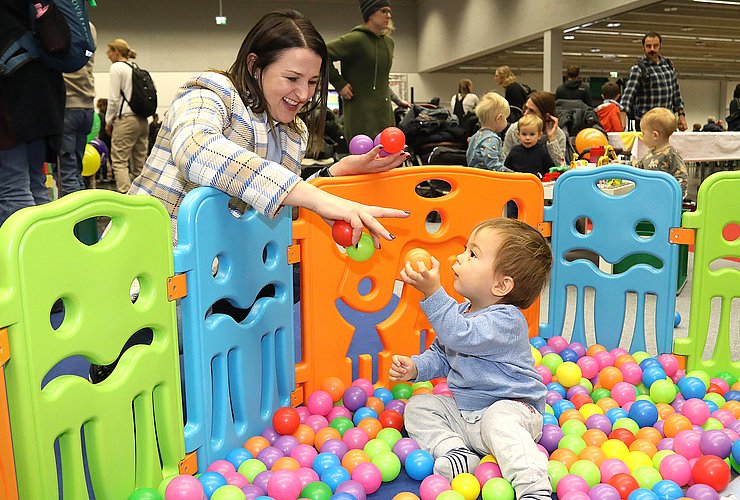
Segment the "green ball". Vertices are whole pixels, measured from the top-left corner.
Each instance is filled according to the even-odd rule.
[[[161,498],[165,498],[165,492],[168,485],[173,479],[179,475],[180,474],[172,474],[172,475],[165,477],[160,483],[157,489],[157,491],[161,497]]]
[[[674,383],[668,379],[664,379],[662,380],[658,380],[653,383],[650,388],[649,393],[652,399],[657,403],[664,403],[669,404],[673,402],[678,391]]]
[[[659,471],[660,464],[665,456],[672,454],[675,454],[675,452],[671,450],[661,450],[657,452],[656,452],[652,458],[654,468]]]
[[[394,399],[407,399],[411,397],[413,391],[410,384],[406,383],[398,383],[391,389]]]
[[[578,460],[571,466],[570,471],[571,474],[575,474],[583,478],[588,483],[589,487],[592,488],[601,481],[601,475],[599,467],[593,462],[589,460]]]
[[[579,420],[575,419],[570,419],[563,423],[561,427],[564,435],[571,435],[582,436],[587,429],[585,424]]]
[[[220,487],[215,490],[209,500],[244,500],[245,496],[244,492],[238,487],[234,485],[225,485]]]
[[[541,365],[547,367],[554,376],[558,366],[560,366],[563,362],[562,358],[558,354],[554,353],[549,353],[542,357]]]
[[[427,388],[431,390],[433,389],[433,384],[429,381],[418,381],[420,382],[415,382],[411,385],[411,389],[412,393],[418,389],[419,388]]]
[[[732,468],[735,472],[740,473],[740,465],[734,458],[732,454],[730,454],[729,458],[730,464]]]
[[[389,452],[393,449],[389,446],[388,442],[384,441],[385,440],[375,438],[367,442],[363,449],[363,450],[368,456],[372,460],[376,456],[382,453]]]
[[[715,418],[711,417],[707,419],[707,420],[702,426],[702,427],[705,431],[712,430],[720,430],[724,428],[723,424],[718,420]]]
[[[558,444],[558,449],[565,448],[573,451],[576,455],[580,455],[581,451],[586,447],[586,444],[582,437],[574,435],[564,435],[561,439]]]
[[[591,395],[592,399],[595,403],[599,401],[601,399],[608,397],[610,397],[610,392],[608,389],[604,388],[601,388],[594,390]]]
[[[651,489],[657,483],[663,479],[660,472],[653,467],[649,466],[639,466],[632,471],[631,473],[641,488]]]
[[[721,379],[725,381],[730,386],[732,386],[738,380],[737,377],[730,373],[724,371],[717,374],[716,377]]]
[[[379,431],[376,438],[385,441],[389,446],[391,450],[396,442],[402,438],[402,434],[396,429],[391,427],[387,427]]]
[[[632,356],[635,361],[638,365],[644,360],[651,357],[647,352],[643,351],[638,351],[634,353],[633,352]]]
[[[255,477],[261,472],[267,470],[266,466],[262,461],[252,458],[254,459],[249,459],[243,462],[238,469],[238,472],[247,478],[250,483],[252,483]]]
[[[644,400],[652,403],[655,404],[655,403],[652,398],[648,395],[644,394],[642,394],[636,397],[636,401],[640,400]]]
[[[619,428],[624,428],[630,431],[636,435],[640,428],[636,422],[630,418],[624,417],[625,418],[620,418],[615,421],[612,427],[612,431]]]
[[[346,431],[350,428],[354,427],[353,421],[346,417],[336,417],[330,422],[330,426],[338,431],[343,436]]]
[[[329,500],[333,493],[329,485],[323,482],[315,481],[314,482],[308,483],[302,490],[300,494],[300,498],[305,498],[311,500]]]
[[[578,385],[585,387],[588,391],[590,394],[593,390],[593,385],[589,380],[585,378],[581,378],[581,379]]]
[[[704,384],[706,389],[710,388],[709,387],[711,378],[708,373],[702,370],[692,370],[686,374],[686,377],[692,377],[699,378]]]
[[[401,463],[399,457],[391,451],[388,451],[377,454],[371,461],[375,464],[380,471],[383,482],[390,482],[397,478],[401,470]]]
[[[649,394],[649,390],[646,385],[642,382],[639,382],[635,387],[638,396],[643,395],[647,395]]]
[[[554,411],[550,405],[546,403],[545,410],[545,412],[549,414],[554,416]]]
[[[460,493],[456,491],[452,490],[446,490],[439,494],[436,498],[436,500],[466,500],[464,496]]]
[[[514,490],[510,483],[506,479],[500,478],[490,478],[485,484],[482,489],[482,500],[514,500],[515,496]],[[439,495],[436,500],[439,500]]]
[[[156,489],[152,488],[141,488],[133,492],[128,498],[128,500],[162,500],[162,497]]]
[[[548,463],[548,474],[550,478],[553,490],[557,489],[557,485],[561,478],[569,474],[568,468],[562,462],[555,460],[550,460]]]
[[[349,258],[357,262],[362,262],[371,258],[375,250],[374,244],[371,236],[366,233],[363,233],[360,238],[356,246],[352,246],[346,247],[346,252]]]
[[[722,396],[716,393],[708,393],[710,392],[706,393],[703,399],[706,401],[710,401],[717,405],[718,408],[722,408],[726,402],[725,398]]]

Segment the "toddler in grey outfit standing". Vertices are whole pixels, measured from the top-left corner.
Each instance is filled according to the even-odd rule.
[[[405,410],[405,423],[409,436],[435,457],[434,472],[450,480],[459,473],[472,472],[480,462],[480,455],[495,455],[504,477],[512,483],[518,499],[529,498],[550,499],[551,491],[546,456],[535,445],[541,435],[546,389],[534,367],[526,321],[520,309],[530,306],[539,296],[551,268],[552,256],[545,238],[535,229],[520,220],[499,218],[484,221],[472,231],[464,251],[458,255],[453,265],[454,289],[468,300],[459,304],[441,288],[438,260],[434,259],[430,270],[421,262],[417,273],[408,262],[400,274],[404,282],[415,287],[426,296],[420,304],[435,331],[436,338],[428,350],[417,356],[393,355],[390,380],[429,380],[436,377],[445,377],[453,397],[430,394],[415,396],[409,400]]]

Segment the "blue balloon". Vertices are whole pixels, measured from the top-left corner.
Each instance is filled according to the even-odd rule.
[[[432,455],[425,451],[419,449],[411,452],[407,457],[404,466],[407,473],[414,480],[420,481],[433,473],[434,459]]]

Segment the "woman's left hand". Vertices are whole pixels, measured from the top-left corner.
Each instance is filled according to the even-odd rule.
[[[380,156],[381,146],[376,146],[367,153],[359,155],[350,155],[346,156],[330,167],[330,173],[334,176],[339,176],[365,174],[378,173],[388,171],[401,165],[410,155],[404,149],[398,153],[394,153],[384,157]]]
[[[553,142],[557,141],[557,136],[558,120],[557,116],[546,114],[545,122],[544,124],[548,142]]]

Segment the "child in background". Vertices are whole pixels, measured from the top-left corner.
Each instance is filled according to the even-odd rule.
[[[416,273],[408,262],[400,274],[404,282],[415,287],[425,295],[421,305],[436,334],[436,339],[424,353],[409,357],[394,354],[389,372],[391,381],[406,380],[426,381],[438,377],[447,377],[448,386],[454,397],[432,394],[417,395],[409,400],[405,409],[405,423],[409,436],[435,457],[434,472],[450,480],[460,473],[472,473],[480,462],[479,455],[494,454],[505,478],[512,482],[517,498],[550,500],[551,490],[547,458],[537,447],[536,442],[541,436],[547,391],[534,367],[526,321],[520,309],[530,306],[538,297],[546,281],[552,262],[551,251],[544,237],[534,228],[516,219],[497,218],[484,221],[473,230],[464,249],[453,265],[454,289],[468,300],[459,304],[440,286],[440,262],[432,258],[432,269],[426,269],[421,262]]]
[[[509,105],[505,98],[495,92],[489,92],[480,100],[475,109],[481,128],[470,139],[466,154],[467,163],[469,167],[500,171],[509,170],[504,167],[502,151],[503,142],[498,133],[505,129],[510,111]]]
[[[613,82],[607,82],[602,85],[602,97],[605,101],[595,108],[605,132],[621,132],[625,130],[626,124],[626,114],[623,109],[623,107],[618,101],[621,95],[619,85]]]
[[[636,163],[637,167],[648,170],[660,170],[671,174],[678,180],[682,190],[683,198],[687,197],[688,175],[686,167],[681,155],[669,142],[670,137],[677,128],[678,124],[677,118],[669,109],[659,107],[652,109],[644,114],[640,122],[643,143],[651,149],[643,158]]]
[[[556,166],[549,153],[544,143],[539,143],[542,136],[543,124],[542,119],[533,113],[529,113],[522,116],[518,122],[518,131],[520,143],[512,148],[505,160],[504,165],[508,168],[514,171],[519,172],[531,173],[541,177],[548,172],[550,168]]]

